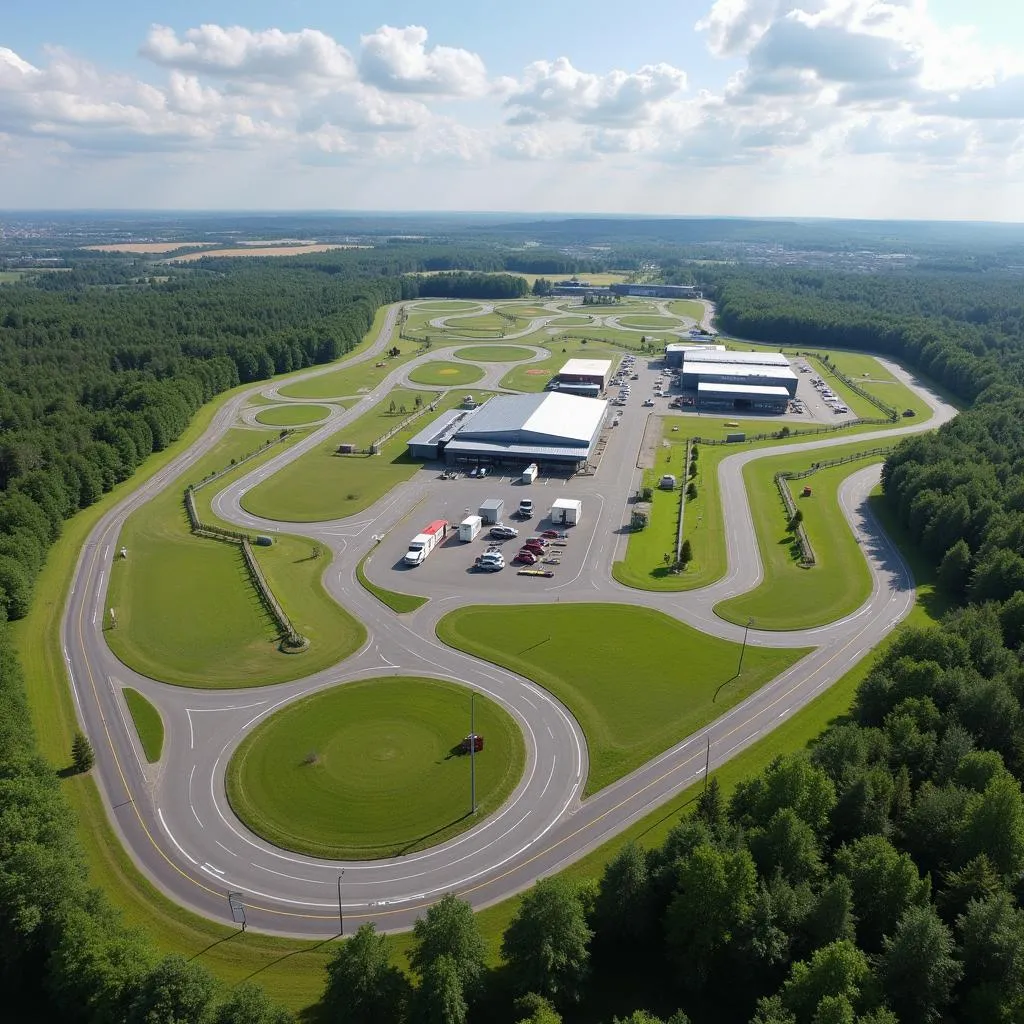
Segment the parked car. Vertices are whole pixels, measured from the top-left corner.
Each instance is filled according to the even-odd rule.
[[[489,534],[492,538],[499,539],[509,539],[517,537],[519,532],[516,528],[499,523],[495,525],[489,530]]]
[[[532,518],[534,511],[534,504],[532,499],[522,499],[519,503],[518,514],[521,518],[526,519]]]
[[[492,572],[499,571],[505,567],[505,560],[503,556],[500,552],[488,552],[476,559],[476,566],[479,570]]]
[[[477,474],[479,478],[483,478],[487,476],[488,472],[487,467],[480,467]]]
[[[476,478],[478,474],[478,467],[473,466],[469,471],[468,476],[472,478]]]
[[[535,539],[530,539],[523,544],[521,550],[528,550],[539,556],[543,554],[545,549],[545,544]]]
[[[535,553],[527,548],[524,548],[519,551],[515,557],[515,561],[529,565],[535,564],[539,560],[539,556]]]

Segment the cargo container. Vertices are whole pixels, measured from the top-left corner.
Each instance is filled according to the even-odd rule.
[[[560,498],[553,503],[550,515],[551,523],[558,525],[576,525],[580,521],[582,510],[582,501],[577,499],[570,499]]]
[[[402,561],[406,564],[414,566],[421,564],[437,545],[443,542],[448,533],[449,523],[445,520],[435,520],[427,525],[422,533],[418,534],[410,541],[408,550]]]
[[[480,532],[482,528],[482,518],[478,515],[472,515],[465,518],[459,525],[458,530],[458,534],[460,541],[466,542],[474,540]]]
[[[522,484],[532,484],[536,479],[539,473],[539,469],[536,463],[532,463],[523,471],[522,478]]]
[[[488,525],[493,525],[501,522],[504,505],[503,499],[497,498],[490,498],[481,504],[479,511],[479,515],[484,523]]]

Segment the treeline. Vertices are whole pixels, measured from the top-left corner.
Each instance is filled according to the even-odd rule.
[[[527,893],[503,936],[501,968],[486,970],[483,945],[468,905],[448,896],[418,921],[411,965],[417,986],[387,965],[387,941],[367,926],[335,952],[329,968],[324,1020],[462,1023],[477,1020],[555,1024],[561,1020],[634,1022],[751,1021],[757,1024],[924,1024],[943,1021],[1016,1022],[1024,1019],[1024,913],[1020,906],[1024,857],[1024,719],[1020,616],[1004,630],[1008,606],[991,604],[954,613],[939,627],[903,630],[861,684],[850,716],[832,725],[809,750],[780,757],[724,800],[715,778],[659,849],[625,846],[595,883],[546,878]]]
[[[912,364],[968,403],[981,398],[989,387],[999,396],[1003,384],[1024,385],[1024,309],[1020,302],[1020,278],[970,275],[863,275],[823,271],[719,269],[702,274],[701,284],[718,305],[718,322],[723,330],[747,338],[779,345],[836,346],[879,352]]]
[[[415,284],[417,296],[451,298],[514,299],[528,295],[531,291],[524,277],[500,273],[491,274],[457,271],[432,274],[407,280],[404,287],[407,293],[411,284]],[[404,297],[416,297],[411,294]]]

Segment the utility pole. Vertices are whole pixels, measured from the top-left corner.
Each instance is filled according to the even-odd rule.
[[[343,938],[344,932],[344,922],[342,896],[342,878],[344,874],[344,870],[343,868],[338,876],[338,898],[339,920],[339,933]]]
[[[747,639],[749,630],[754,621],[752,617],[748,619],[745,625],[744,635],[738,664],[737,675],[741,675],[744,654],[747,643]]]
[[[475,786],[475,749],[476,745],[475,722],[475,692],[471,690],[471,728],[470,733],[471,797],[471,813],[475,814],[477,808]]]

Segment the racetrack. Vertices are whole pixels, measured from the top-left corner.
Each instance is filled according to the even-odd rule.
[[[82,550],[65,612],[61,636],[80,718],[96,749],[98,780],[110,815],[132,857],[146,875],[177,902],[218,920],[228,920],[227,892],[242,892],[251,929],[321,938],[339,933],[338,882],[342,868],[345,933],[367,919],[384,929],[407,928],[439,895],[453,890],[479,907],[501,900],[586,853],[701,776],[709,741],[711,764],[720,763],[770,730],[828,686],[884,637],[911,609],[915,596],[909,571],[867,508],[867,496],[879,479],[877,465],[854,473],[841,486],[841,503],[872,570],[871,598],[851,616],[821,628],[783,633],[749,631],[750,644],[817,648],[795,666],[704,729],[582,803],[579,799],[587,772],[586,744],[577,722],[550,694],[519,676],[445,647],[433,635],[437,620],[467,593],[457,586],[436,587],[418,611],[398,617],[357,584],[354,568],[375,540],[399,523],[424,496],[428,485],[420,476],[402,484],[365,512],[348,520],[283,526],[246,514],[239,503],[245,492],[359,416],[421,363],[447,357],[447,349],[436,349],[399,366],[369,394],[305,438],[233,483],[213,499],[216,515],[263,534],[282,529],[311,537],[334,553],[323,580],[329,592],[367,626],[365,647],[339,666],[292,683],[243,690],[194,690],[166,685],[132,673],[110,654],[103,631],[106,579],[121,525],[130,513],[173,480],[237,420],[241,408],[255,392],[275,393],[276,385],[261,385],[226,401],[201,439],[100,520]],[[228,808],[223,779],[229,756],[252,727],[289,701],[340,683],[383,675],[416,675],[455,680],[489,695],[520,724],[526,743],[526,772],[507,803],[494,815],[445,845],[392,860],[338,863],[282,851],[247,831]],[[707,633],[740,641],[745,631],[714,616],[714,604],[758,585],[762,569],[741,470],[752,459],[849,443],[848,437],[738,453],[722,461],[719,472],[730,570],[721,581],[703,590],[668,595],[633,590],[615,583],[610,576],[639,474],[634,461],[644,433],[644,418],[633,416],[615,431],[600,471],[595,533],[577,577],[502,598],[510,603],[608,600],[657,608]],[[132,686],[160,708],[165,724],[164,754],[158,765],[146,765],[123,706],[123,686]],[[909,427],[857,435],[858,442],[933,428],[956,412],[897,367],[884,365],[928,401],[935,415]],[[375,358],[388,344],[398,314],[392,307],[376,341],[352,363]],[[492,367],[482,387],[506,368]],[[333,371],[332,365],[302,376]]]

